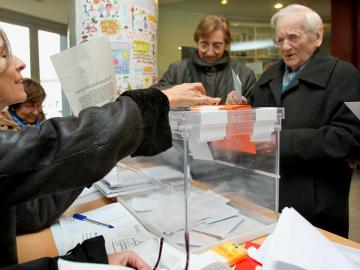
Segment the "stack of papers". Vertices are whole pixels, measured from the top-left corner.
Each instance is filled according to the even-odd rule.
[[[97,221],[111,225],[115,228],[110,228],[85,221],[63,216],[60,218],[59,222],[50,227],[59,255],[64,255],[68,251],[75,247],[78,243],[82,243],[84,240],[101,235],[103,235],[105,239],[105,245],[107,253],[109,254],[123,251],[136,246],[147,240],[154,238],[155,236],[146,230],[138,220],[119,203],[114,203],[82,214],[88,218]]]
[[[95,184],[95,187],[103,193],[108,198],[144,192],[161,189],[161,184],[165,182],[172,185],[183,185],[184,181],[183,173],[168,166],[156,166],[137,170],[124,165],[121,170],[115,167],[113,170],[100,181]]]
[[[190,245],[194,247],[200,247],[207,246],[227,237],[240,227],[247,218],[239,213],[239,210],[227,204],[230,200],[211,191],[202,191],[198,190],[197,193],[191,193],[191,202],[188,219],[191,228],[190,235]],[[173,194],[156,193],[148,196],[138,197],[132,198],[129,202],[129,207],[142,216],[150,226],[156,227],[161,233],[167,235],[178,244],[184,245],[185,218],[184,197]]]
[[[153,190],[159,188],[158,186],[152,183],[150,178],[143,174],[139,171],[134,169],[128,168],[121,170],[120,171],[116,166],[112,171],[101,180],[95,184],[95,187],[107,197],[110,198],[118,196],[126,195]]]
[[[286,270],[291,269],[324,270],[334,270],[343,269],[352,270],[359,269],[360,265],[352,261],[341,252],[337,246],[320,233],[318,229],[314,227],[297,212],[291,208],[284,208],[274,232],[267,238],[259,249],[251,248],[248,249],[248,255],[263,265],[262,270]]]

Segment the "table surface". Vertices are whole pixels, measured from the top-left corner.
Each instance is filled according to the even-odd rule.
[[[20,263],[25,262],[43,257],[50,257],[59,256],[50,230],[51,229],[47,228],[38,232],[29,234],[22,235],[17,237],[17,242],[18,258]],[[101,198],[94,201],[84,204],[73,207],[67,210],[64,214],[70,216],[74,213],[79,212],[83,212],[95,209],[103,206],[112,202],[112,200],[105,198]],[[360,243],[355,242],[336,235],[322,230],[320,231],[329,239],[335,242],[351,247],[355,248],[360,249]],[[261,243],[266,238],[264,237],[254,240],[254,242]]]

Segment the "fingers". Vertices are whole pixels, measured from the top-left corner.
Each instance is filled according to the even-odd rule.
[[[151,270],[151,268],[148,264],[132,251],[128,251],[124,252],[118,253],[108,255],[109,263],[109,264],[118,265],[122,265],[131,267],[135,269],[142,270]]]
[[[203,95],[206,95],[206,91],[202,83],[198,82],[196,83],[191,83],[192,86],[199,92]]]
[[[202,96],[198,97],[194,97],[196,98],[192,99],[192,104],[190,105],[213,105],[218,104],[221,100],[220,98],[216,98],[205,96]]]
[[[241,103],[239,104],[247,104],[248,102],[247,103],[247,98],[243,96],[241,98]]]
[[[234,105],[243,104],[242,101],[242,97],[239,97],[237,93],[234,90],[232,91],[227,95],[226,104],[230,105]],[[246,98],[245,99],[246,101]]]

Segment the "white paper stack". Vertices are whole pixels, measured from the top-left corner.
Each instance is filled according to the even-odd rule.
[[[284,208],[274,232],[267,238],[259,249],[249,248],[248,255],[263,265],[262,270],[290,270],[288,269],[300,270],[304,269],[309,270],[337,270],[341,269],[352,270],[359,270],[360,266],[347,258],[337,247],[337,246],[324,236],[318,229],[314,227],[297,212],[291,208]]]
[[[125,168],[121,170],[116,167],[100,181],[95,184],[95,187],[99,190],[108,198],[126,195],[143,192],[153,190],[159,189],[160,187],[152,182],[150,177],[149,177],[144,174],[139,170],[129,168]]]
[[[240,214],[239,210],[227,204],[229,200],[209,190],[204,192],[198,190],[197,193],[192,193],[190,209],[188,217],[191,229],[190,236],[190,245],[198,247],[206,246],[225,238],[242,224],[247,217]],[[184,244],[184,238],[185,221],[184,216],[185,212],[184,205],[184,197],[173,194],[162,194],[158,193],[147,196],[132,198],[128,204],[135,212],[140,213],[149,224],[159,229],[161,233],[167,235],[178,244]]]

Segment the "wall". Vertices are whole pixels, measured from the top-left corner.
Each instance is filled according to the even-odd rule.
[[[177,49],[180,46],[195,46],[195,42],[193,40],[193,33],[197,25],[201,19],[205,14],[191,13],[179,10],[168,9],[160,6],[159,13],[158,36],[158,73],[160,77],[167,69],[170,63],[177,61],[181,59],[181,51]]]
[[[14,11],[21,13],[57,22],[67,24],[68,10],[68,0],[0,0],[0,8],[8,9]]]

